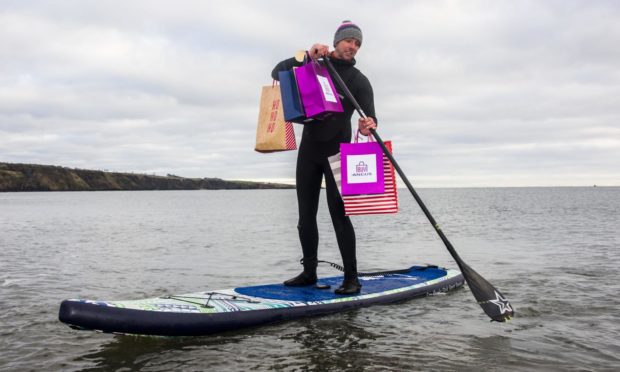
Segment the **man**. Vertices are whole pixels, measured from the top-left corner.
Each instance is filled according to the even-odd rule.
[[[355,109],[352,103],[346,97],[342,101],[344,112],[333,114],[321,122],[308,124],[304,128],[297,160],[296,173],[296,184],[299,213],[298,229],[303,253],[303,273],[283,283],[288,286],[301,286],[312,285],[317,282],[317,255],[319,239],[318,228],[316,219],[323,176],[325,176],[327,201],[345,271],[343,283],[334,293],[341,294],[355,294],[360,292],[361,285],[357,277],[356,249],[355,232],[349,217],[344,215],[344,206],[329,164],[328,157],[338,153],[340,143],[349,143],[352,137],[351,118]],[[355,66],[355,57],[363,41],[361,29],[350,21],[344,21],[335,32],[332,51],[325,45],[317,43],[310,48],[308,54],[313,60],[327,55],[341,77],[368,117],[357,121],[360,133],[367,136],[376,126],[373,91],[369,80]],[[272,77],[278,81],[278,72],[288,70],[301,65],[294,57],[278,63],[272,73]],[[336,89],[341,98],[345,95],[336,83]]]

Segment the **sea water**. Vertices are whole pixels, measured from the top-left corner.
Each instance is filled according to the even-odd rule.
[[[589,188],[513,188],[423,189],[418,192],[462,258],[512,300],[517,316],[509,323],[490,323],[466,287],[447,294],[203,337],[138,337],[72,330],[57,320],[59,304],[65,298],[130,299],[279,282],[299,273],[301,253],[297,231],[295,190],[17,193],[0,193],[0,370],[241,370],[396,370],[616,370],[620,368],[620,234],[620,188],[593,187]],[[396,215],[355,217],[359,271],[398,269],[425,263],[457,267],[406,188],[400,191],[400,212]],[[320,259],[341,261],[324,199],[319,210]],[[336,275],[332,268],[320,266],[318,275]]]

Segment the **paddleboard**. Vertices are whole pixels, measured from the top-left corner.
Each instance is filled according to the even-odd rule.
[[[106,301],[79,299],[64,300],[60,305],[59,319],[73,328],[125,334],[172,336],[190,336],[205,335],[305,317],[333,313],[370,305],[391,303],[451,290],[464,284],[463,276],[458,270],[439,268],[435,266],[412,266],[411,268],[393,273],[380,274],[359,278],[363,288],[359,294],[343,296],[333,292],[341,284],[343,276],[320,278],[316,286],[288,287],[281,284],[270,284],[165,296],[140,300]]]

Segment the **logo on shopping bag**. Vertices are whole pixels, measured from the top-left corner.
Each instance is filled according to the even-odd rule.
[[[356,166],[356,173],[360,174],[364,173],[368,173],[368,165],[362,161],[360,161]]]
[[[351,155],[347,156],[347,170],[348,174],[347,181],[349,184],[366,183],[377,183],[377,167],[376,154],[366,154],[364,155]]]
[[[275,131],[276,123],[278,116],[278,112],[280,105],[280,99],[274,99],[272,102],[272,106],[270,114],[269,121],[267,128],[267,132],[269,133],[273,133]]]

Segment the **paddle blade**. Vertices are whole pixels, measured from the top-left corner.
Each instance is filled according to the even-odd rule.
[[[484,311],[493,321],[504,322],[511,319],[514,315],[514,310],[512,306],[505,296],[485,279],[474,270],[466,264],[462,262],[461,269],[463,275],[467,282],[469,287],[477,301]]]

